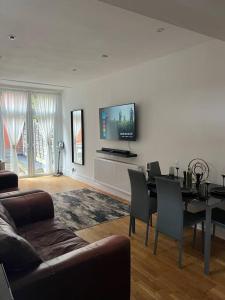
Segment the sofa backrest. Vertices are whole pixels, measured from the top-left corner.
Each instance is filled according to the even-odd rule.
[[[17,190],[18,188],[18,178],[17,174],[14,173],[9,171],[1,170],[0,173],[0,192],[7,190]]]
[[[46,192],[37,190],[33,192],[20,193],[20,192],[15,195],[11,197],[7,197],[3,199],[0,199],[0,201],[8,211],[13,219],[17,227],[23,226],[27,224],[47,219],[54,218],[54,208],[52,199],[51,195]]]

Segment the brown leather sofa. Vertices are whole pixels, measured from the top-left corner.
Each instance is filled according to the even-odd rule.
[[[54,209],[51,197],[48,193],[38,190],[31,193],[9,193],[0,199],[0,261],[4,264],[10,284],[15,300],[63,300],[61,299],[70,300],[126,300],[130,299],[130,243],[128,238],[121,236],[112,236],[91,244],[89,244],[63,225],[58,222],[54,219]]]
[[[18,178],[17,174],[13,173],[13,172],[2,170],[0,170],[0,193],[2,193],[10,191],[18,190]]]

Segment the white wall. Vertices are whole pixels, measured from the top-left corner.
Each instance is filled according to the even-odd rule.
[[[93,177],[95,151],[103,146],[128,149],[128,142],[116,142],[100,141],[99,133],[98,108],[106,106],[125,103],[133,101],[137,104],[139,124],[139,136],[137,142],[130,142],[131,150],[139,155],[137,159],[128,160],[145,166],[148,161],[159,160],[163,172],[167,173],[170,165],[174,165],[175,161],[179,160],[181,167],[187,169],[188,162],[195,157],[201,157],[209,163],[211,170],[210,180],[215,180],[221,183],[221,174],[225,172],[225,42],[213,40],[207,43],[154,60],[94,81],[79,84],[72,89],[65,90],[63,97],[63,122],[64,140],[66,144],[64,171],[69,175],[73,166],[71,162],[71,150],[70,111],[79,108],[84,108],[85,152],[85,166],[75,166],[77,174],[91,178]]]

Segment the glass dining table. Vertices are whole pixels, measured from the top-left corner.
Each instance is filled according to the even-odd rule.
[[[204,210],[206,212],[205,227],[204,250],[204,273],[209,276],[210,270],[211,244],[211,240],[212,210],[215,208],[224,206],[225,202],[225,196],[215,196],[211,194],[211,190],[216,187],[219,187],[219,185],[213,184],[208,185],[207,190],[207,196],[199,196],[199,193],[194,184],[191,189],[189,189],[183,186],[183,178],[174,177],[174,180],[178,180],[180,182],[183,199],[185,203],[185,208],[192,212],[198,212]],[[155,180],[154,178],[147,181],[150,192],[157,194]],[[164,176],[170,179],[172,177]],[[203,182],[201,186],[205,185]]]

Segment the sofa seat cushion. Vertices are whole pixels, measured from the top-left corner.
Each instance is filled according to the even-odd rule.
[[[74,237],[74,238],[60,242],[61,243],[54,244],[48,247],[40,247],[36,248],[36,250],[42,259],[45,261],[55,258],[72,251],[75,250],[79,249],[89,244],[78,236]]]
[[[48,220],[42,221],[29,224],[18,228],[18,232],[26,239],[35,247],[47,247],[75,237],[76,236],[74,232],[68,228],[66,228],[63,224],[58,222],[54,219],[50,219]]]
[[[18,230],[21,235],[30,242],[42,259],[44,261],[51,259],[71,251],[82,247],[87,245],[88,243],[84,241],[80,238],[76,236],[74,232],[62,224],[53,219],[49,219],[49,220],[38,222],[21,227]]]

